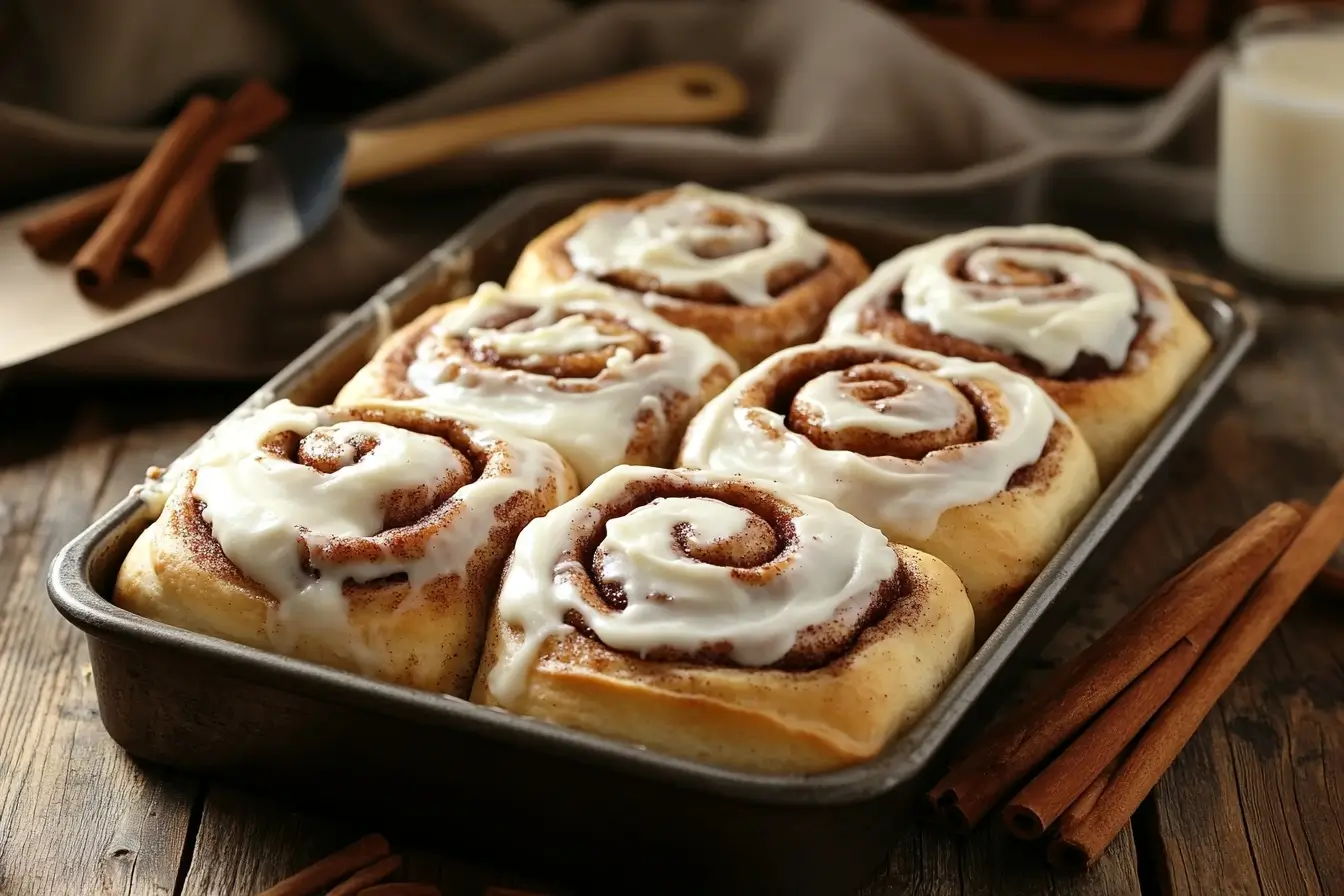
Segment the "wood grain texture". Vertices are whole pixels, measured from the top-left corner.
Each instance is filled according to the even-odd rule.
[[[997,823],[985,823],[966,839],[955,839],[926,824],[912,824],[904,831],[879,875],[859,892],[864,896],[1017,896],[1052,894],[1059,896],[1122,896],[1140,893],[1137,859],[1133,839],[1128,830],[1088,875],[1073,877],[1053,874],[1046,866],[1038,844],[1026,845],[1007,836]]]
[[[1007,836],[994,812],[967,838],[948,836],[919,818],[907,826],[885,866],[862,892],[866,896],[913,894],[920,896],[1026,894],[1058,894],[1066,896],[1104,896],[1140,893],[1139,861],[1132,833],[1127,829],[1087,876],[1070,876],[1053,873],[1045,864],[1041,844],[1026,844]],[[1123,554],[1136,556],[1127,576],[1101,580],[1093,597],[1083,602],[1042,651],[1040,659],[1013,686],[1004,700],[1002,711],[1025,699],[1055,666],[1079,652],[1126,613],[1130,601],[1138,598],[1171,572],[1162,561],[1146,550],[1142,539],[1131,539]]]
[[[1344,606],[1309,592],[1247,667],[1158,786],[1150,802],[1152,863],[1161,892],[1178,894],[1225,893],[1326,894],[1344,891],[1344,634]],[[1299,292],[1263,304],[1261,338],[1217,408],[1206,436],[1194,442],[1159,502],[1159,517],[1187,520],[1210,514],[1245,515],[1275,496],[1317,500],[1344,468],[1344,398],[1338,386],[1344,381],[1344,296]],[[1196,241],[1182,260],[1200,259],[1202,265],[1266,291],[1273,289],[1218,261],[1216,250]]]
[[[213,896],[259,892],[370,832],[326,817],[300,812],[285,803],[259,794],[224,786],[211,786],[182,891],[183,896]],[[532,883],[462,862],[433,847],[391,839],[393,852],[404,857],[404,865],[387,880],[431,883],[452,896],[483,893],[491,885],[527,889]],[[553,889],[548,896],[561,896]]]
[[[229,893],[258,893],[320,858],[358,839],[364,832],[356,831],[319,819],[268,807],[259,799],[229,788],[213,787],[205,807],[182,891],[183,896],[200,896]]]
[[[53,553],[142,476],[150,457],[198,427],[179,423],[160,433],[152,452],[143,438],[127,437],[122,423],[99,402],[88,402],[29,427],[14,427],[15,438],[0,449],[0,525],[4,531],[0,556],[0,893],[16,896],[31,894],[166,894],[174,891],[188,833],[189,817],[198,785],[188,777],[167,771],[141,768],[113,745],[101,725],[83,637],[60,618],[45,596],[45,573]],[[52,396],[25,391],[10,395],[0,408],[4,420],[20,419],[17,403],[43,403]]]

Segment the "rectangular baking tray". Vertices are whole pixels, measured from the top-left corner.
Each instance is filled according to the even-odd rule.
[[[922,719],[871,762],[811,777],[759,775],[718,769],[459,700],[384,683],[161,624],[119,609],[108,600],[119,563],[150,517],[136,497],[122,500],[60,551],[49,570],[49,595],[61,613],[86,634],[103,725],[116,742],[140,759],[232,781],[309,806],[353,816],[354,821],[536,876],[551,885],[585,892],[849,893],[871,875],[920,805],[914,799],[938,771],[941,755],[992,712],[998,691],[1068,613],[1170,454],[1250,346],[1257,326],[1254,306],[1218,283],[1177,276],[1182,294],[1214,339],[1211,353],[1154,429],[1003,622]],[[371,298],[228,416],[286,397],[304,405],[329,401],[388,331],[431,305],[467,294],[483,280],[503,281],[527,241],[586,201],[640,193],[662,185],[628,180],[583,179],[529,187],[512,193]],[[905,232],[869,212],[857,216],[816,200],[798,203],[819,230],[852,242],[874,263],[929,235]]]

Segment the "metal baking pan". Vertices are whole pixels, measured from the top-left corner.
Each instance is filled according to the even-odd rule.
[[[137,499],[127,497],[61,550],[49,571],[49,593],[60,612],[86,634],[103,724],[114,739],[135,757],[273,792],[311,808],[354,814],[357,823],[450,848],[465,856],[537,875],[546,884],[585,892],[848,892],[869,877],[892,846],[896,828],[916,811],[910,800],[937,770],[933,760],[994,704],[992,689],[1052,631],[1099,562],[1166,458],[1229,375],[1254,338],[1256,314],[1249,303],[1192,278],[1180,290],[1213,338],[1213,351],[1157,426],[1004,621],[921,721],[871,762],[811,777],[730,772],[450,698],[388,684],[172,627],[121,610],[108,601],[118,564],[150,517]],[[467,293],[484,279],[503,282],[525,242],[587,200],[635,194],[660,185],[633,181],[579,180],[515,191],[363,305],[246,401],[240,410],[284,397],[308,404],[324,402],[366,359],[389,324],[403,323],[428,306]],[[820,230],[850,241],[876,263],[919,238],[872,217],[860,218],[800,202]]]

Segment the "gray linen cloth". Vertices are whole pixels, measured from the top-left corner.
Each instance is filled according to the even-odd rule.
[[[33,372],[219,378],[254,377],[270,374],[319,335],[333,312],[351,308],[447,236],[481,205],[482,189],[559,176],[597,172],[699,182],[768,195],[812,196],[829,203],[875,209],[913,226],[958,228],[977,224],[1052,220],[1065,224],[1079,207],[1204,222],[1211,219],[1217,76],[1225,57],[1220,50],[1201,60],[1167,96],[1144,105],[1068,108],[1030,98],[930,44],[893,15],[861,0],[660,0],[573,5],[558,0],[252,1],[240,0],[10,0],[0,6],[0,203],[28,199],[122,170],[138,161],[156,134],[142,123],[194,86],[258,75],[283,84],[306,58],[330,59],[353,79],[382,85],[402,98],[359,113],[351,125],[393,125],[507,101],[657,62],[699,60],[726,63],[748,82],[752,106],[743,120],[725,128],[598,127],[502,140],[435,169],[352,194],[324,230],[281,262],[161,314],[35,363]]]

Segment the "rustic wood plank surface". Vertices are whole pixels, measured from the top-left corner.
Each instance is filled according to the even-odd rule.
[[[212,896],[223,893],[257,893],[369,832],[329,818],[297,811],[281,803],[230,787],[218,786],[210,788],[182,896]],[[392,848],[405,859],[404,864],[389,880],[434,883],[446,894],[478,894],[493,886],[529,887],[532,882],[472,865],[447,854],[398,842]]]
[[[138,764],[123,755],[99,725],[83,642],[47,602],[42,581],[52,554],[97,512],[123,494],[148,464],[169,459],[244,395],[240,388],[211,386],[154,387],[152,402],[128,387],[16,387],[0,394],[0,419],[30,421],[6,430],[0,454],[0,894],[181,893],[199,896],[258,892],[312,860],[366,833],[277,799]],[[990,824],[967,839],[950,838],[923,824],[909,824],[864,894],[1344,893],[1344,602],[1309,594],[1236,682],[1126,831],[1090,873],[1064,878],[1045,871],[1038,850],[1006,839]],[[1344,296],[1299,295],[1264,303],[1262,339],[1191,440],[1172,458],[1169,475],[1143,498],[1137,520],[1097,584],[1008,699],[1019,698],[1044,671],[1091,640],[1202,544],[1217,526],[1238,522],[1273,497],[1318,498],[1344,464]],[[396,879],[436,882],[445,894],[480,894],[492,885],[533,886],[421,844],[393,844],[408,857]],[[1194,237],[1175,260],[1225,270],[1210,240]]]
[[[134,429],[138,422],[121,418],[97,397],[83,401],[47,390],[0,398],[0,416],[10,421],[26,417],[19,405],[34,402],[61,412],[41,416],[30,425],[8,428],[0,457],[0,697],[0,893],[173,894],[187,843],[191,808],[202,783],[173,771],[141,768],[110,742],[100,723],[83,639],[43,597],[46,567],[55,551],[141,478],[153,458],[182,447],[201,429],[196,421],[155,429]]]
[[[1231,893],[1329,894],[1344,891],[1344,708],[1344,603],[1309,592],[1254,658],[1159,785],[1150,804],[1156,869],[1163,892],[1176,894]],[[1321,293],[1284,293],[1282,300],[1261,302],[1261,337],[1221,400],[1204,437],[1191,442],[1161,502],[1175,514],[1191,515],[1183,506],[1196,502],[1227,519],[1243,518],[1276,497],[1320,498],[1344,466],[1344,296]],[[1275,291],[1224,261],[1211,239],[1183,240],[1182,260],[1239,281],[1250,290],[1271,294]]]

